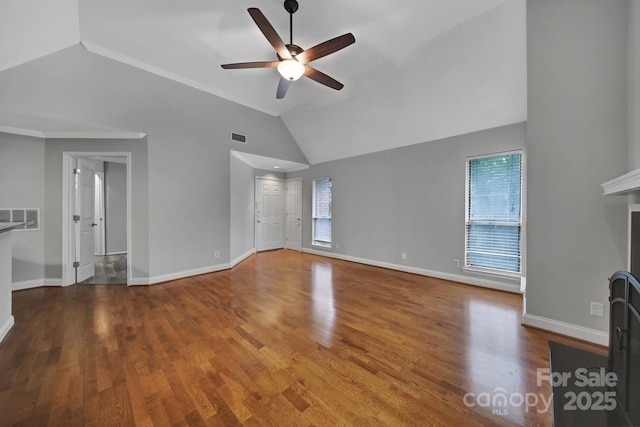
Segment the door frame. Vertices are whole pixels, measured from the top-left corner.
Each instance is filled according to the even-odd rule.
[[[105,209],[104,178],[104,171],[98,171],[96,170],[94,174],[94,179],[96,183],[99,178],[101,186],[95,185],[95,190],[96,192],[94,197],[95,201],[95,211],[94,216],[97,221],[94,221],[98,224],[95,229],[96,243],[97,250],[95,255],[104,256],[106,251],[105,242]]]
[[[303,198],[302,177],[285,179],[285,218],[287,223],[285,226],[285,248],[302,252],[302,243],[303,217],[302,212],[303,206]],[[289,200],[287,192],[288,190],[288,182],[299,181],[300,183],[300,225],[299,223],[300,231],[300,246],[293,248],[289,246],[288,225],[288,221],[289,211],[290,207],[288,201]]]
[[[75,284],[75,270],[72,265],[75,260],[76,249],[75,236],[75,227],[71,225],[73,221],[74,197],[74,180],[72,179],[74,166],[78,158],[99,158],[105,162],[104,158],[125,158],[127,182],[126,188],[127,208],[126,214],[127,228],[127,285],[131,285],[132,271],[132,216],[131,193],[132,182],[131,177],[132,173],[131,152],[105,152],[93,151],[91,152],[63,152],[62,189],[62,285],[67,286]]]
[[[264,180],[279,181],[283,183],[282,211],[283,213],[283,226],[281,227],[283,248],[285,248],[286,222],[286,180],[284,179],[271,176],[256,176],[255,178],[254,185],[255,189],[254,194],[254,239],[256,252],[260,252],[258,248],[259,236],[259,228],[256,224],[257,220],[258,195],[259,187],[259,180]]]

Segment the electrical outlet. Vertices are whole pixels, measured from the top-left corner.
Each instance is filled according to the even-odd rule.
[[[604,317],[604,305],[601,303],[591,302],[590,309],[590,314],[593,316],[600,317]]]
[[[406,252],[402,252],[401,256],[403,260],[406,260],[407,256]]]
[[[220,253],[219,251],[215,251],[214,254],[214,258],[219,258],[220,254]]]
[[[453,267],[458,268],[460,267],[460,263],[459,259],[453,259]]]
[[[336,243],[335,246],[336,249],[340,249],[340,243]]]

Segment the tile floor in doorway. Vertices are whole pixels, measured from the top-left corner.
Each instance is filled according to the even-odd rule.
[[[127,254],[118,254],[116,255],[95,256],[95,275],[92,277],[80,283],[82,284],[127,284]]]

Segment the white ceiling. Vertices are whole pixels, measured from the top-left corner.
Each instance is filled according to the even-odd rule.
[[[222,70],[220,63],[275,60],[275,53],[247,12],[247,7],[258,7],[284,40],[288,42],[288,16],[281,0],[135,0],[21,0],[0,5],[0,39],[17,41],[0,45],[0,70],[81,42],[88,50],[169,78],[276,116],[280,116],[312,164],[441,138],[526,120],[526,37],[525,0],[406,0],[399,2],[380,0],[321,1],[299,0],[300,8],[294,16],[294,43],[306,48],[348,32],[354,33],[357,43],[310,64],[345,84],[345,88],[338,92],[305,78],[293,83],[284,101],[274,99],[279,76],[275,69]]]
[[[80,40],[78,0],[20,0],[0,1],[0,71],[46,55],[78,43]]]

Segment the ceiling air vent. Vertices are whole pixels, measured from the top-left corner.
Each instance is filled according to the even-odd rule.
[[[231,139],[232,141],[241,143],[246,144],[247,142],[247,140],[246,135],[243,135],[235,132],[231,132]]]

